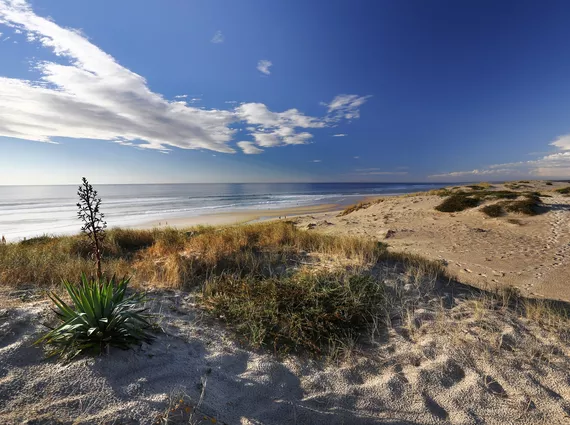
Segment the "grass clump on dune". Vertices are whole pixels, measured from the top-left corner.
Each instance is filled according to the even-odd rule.
[[[503,215],[504,211],[502,206],[498,204],[490,204],[492,205],[487,205],[480,209],[486,215],[490,217],[498,217]]]
[[[435,207],[435,209],[441,212],[457,212],[461,211],[478,206],[480,201],[476,197],[467,196],[463,194],[454,194],[445,199],[444,201]]]
[[[566,195],[570,195],[570,186],[562,188],[556,189],[555,190],[556,192],[562,194]]]
[[[225,275],[208,281],[204,287],[204,302],[209,310],[229,324],[254,347],[266,346],[279,353],[306,351],[318,355],[330,355],[338,345],[347,340],[356,340],[360,332],[367,328],[370,322],[382,315],[384,295],[384,285],[372,276],[343,272],[334,273],[328,272],[310,273],[301,271],[290,276],[262,278],[251,276],[242,277]]]
[[[523,214],[532,216],[537,215],[541,213],[540,208],[540,202],[535,199],[531,198],[526,198],[526,199],[508,202],[504,203],[504,207],[506,211],[510,212]]]
[[[378,204],[384,201],[384,198],[380,198],[373,201],[367,202],[360,202],[360,203],[349,206],[336,216],[340,217],[345,216],[354,212],[364,209],[366,209],[373,205]]]

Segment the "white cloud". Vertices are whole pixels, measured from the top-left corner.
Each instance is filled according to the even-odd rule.
[[[174,98],[179,99],[183,99],[188,97],[188,95],[187,94],[184,94],[180,95],[175,95]]]
[[[268,69],[272,66],[272,62],[268,60],[260,60],[257,65],[257,69],[261,72],[266,75],[270,75],[271,73],[272,72]]]
[[[345,137],[348,135],[346,134],[334,134],[333,137]]]
[[[211,44],[212,43],[216,44],[223,43],[225,39],[224,36],[220,30],[218,30],[214,35],[211,40]]]
[[[564,151],[569,150],[570,150],[570,134],[566,134],[568,135],[559,136],[557,139],[550,143],[550,145],[554,146]]]
[[[559,152],[549,154],[534,160],[490,165],[484,168],[465,171],[457,171],[430,175],[431,178],[449,178],[475,176],[504,176],[510,176],[514,175],[518,176],[559,177],[570,178],[570,135],[564,135],[551,142],[550,145],[555,146],[559,149]]]
[[[240,105],[236,108],[236,112],[241,119],[251,126],[248,129],[259,146],[270,147],[285,145],[305,144],[314,136],[306,132],[297,133],[295,128],[322,128],[326,126],[325,122],[318,118],[307,116],[296,109],[292,109],[279,113],[270,112],[265,105],[260,103],[248,103]]]
[[[329,120],[336,121],[342,119],[346,119],[348,120],[360,118],[360,107],[372,96],[363,96],[343,94],[335,97],[332,102],[322,104],[328,108],[328,116]]]
[[[236,104],[239,102],[235,101],[226,101],[223,103],[230,104]]]
[[[360,157],[359,156],[355,156],[352,158],[356,159],[360,159]]]
[[[311,162],[316,163],[320,163],[323,161],[319,159],[314,159],[316,160],[312,160]]]
[[[242,149],[242,151],[246,154],[259,154],[263,152],[263,150],[255,146],[255,144],[251,142],[247,141],[241,141],[236,144]]]
[[[258,146],[266,147],[309,143],[313,134],[297,129],[316,129],[333,125],[328,115],[322,118],[310,117],[293,108],[282,112],[272,112],[262,103],[244,103],[231,110],[196,108],[184,102],[188,95],[177,95],[175,101],[169,101],[160,94],[152,91],[143,77],[122,66],[112,57],[94,45],[79,31],[61,27],[51,20],[36,15],[24,0],[0,0],[0,24],[22,31],[29,42],[38,43],[58,56],[57,61],[43,61],[33,64],[40,77],[37,81],[4,77],[0,77],[0,136],[52,143],[54,138],[84,139],[104,140],[140,148],[155,149],[165,152],[171,147],[186,149],[205,149],[233,154],[232,140],[238,130],[232,127],[237,123],[244,122],[249,126],[252,138]],[[358,108],[366,97],[341,95],[351,100],[343,102],[336,97],[328,106],[329,112],[345,111],[342,116],[358,117]],[[238,146],[253,152],[253,141],[246,145],[241,142]],[[197,102],[200,98],[194,97],[189,102]]]

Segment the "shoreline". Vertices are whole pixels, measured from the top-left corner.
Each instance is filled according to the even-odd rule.
[[[201,225],[208,225],[210,226],[244,224],[254,222],[271,220],[278,218],[285,218],[296,217],[314,213],[324,213],[338,211],[343,207],[339,204],[321,204],[309,206],[262,210],[247,210],[236,212],[228,212],[189,217],[179,217],[166,220],[154,220],[130,226],[127,228],[140,229],[147,229],[168,227],[183,228]]]

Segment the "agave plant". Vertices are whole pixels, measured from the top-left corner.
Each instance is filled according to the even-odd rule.
[[[151,342],[153,338],[148,332],[150,326],[147,315],[143,314],[142,304],[144,300],[144,294],[136,293],[126,297],[127,287],[130,279],[123,279],[117,282],[114,276],[111,280],[102,279],[98,280],[90,279],[82,275],[80,285],[75,285],[66,280],[62,282],[73,303],[73,308],[54,293],[50,294],[50,298],[57,308],[56,313],[61,323],[35,342],[35,344],[44,343],[49,347],[48,356],[57,356],[69,360],[80,354],[89,352],[97,354],[106,351],[112,346],[125,349],[142,342]]]

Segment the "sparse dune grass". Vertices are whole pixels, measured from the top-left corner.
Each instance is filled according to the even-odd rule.
[[[263,278],[252,276],[241,277],[233,275],[224,275],[208,280],[204,286],[204,301],[206,308],[229,324],[254,347],[265,346],[277,353],[305,351],[317,355],[334,355],[335,348],[352,340],[357,340],[360,333],[364,333],[369,324],[384,314],[384,284],[370,275],[345,272],[324,272],[312,273],[305,271],[299,271],[289,276],[283,277],[276,276]]]
[[[487,205],[482,208],[481,209],[481,213],[482,212],[489,217],[499,217],[503,215],[504,211],[502,206],[498,204],[490,204],[492,205]]]
[[[556,189],[555,190],[557,193],[565,195],[570,195],[570,186],[567,186],[567,187]]]
[[[480,201],[476,197],[467,196],[463,194],[454,194],[445,199],[445,200],[435,207],[435,209],[441,212],[459,212],[471,208],[478,206]]]
[[[363,209],[366,209],[373,205],[378,204],[384,201],[384,198],[379,198],[372,201],[366,202],[361,202],[350,206],[346,208],[342,212],[338,214],[338,217],[341,217]]]

